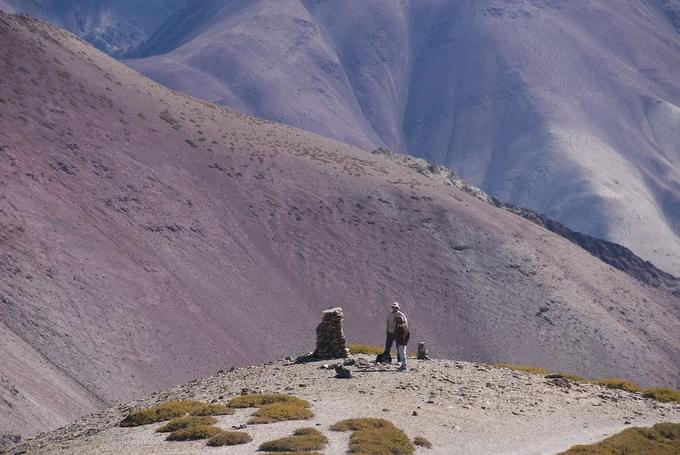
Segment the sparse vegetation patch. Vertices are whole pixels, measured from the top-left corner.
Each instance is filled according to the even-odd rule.
[[[295,420],[306,420],[312,418],[314,414],[311,411],[307,402],[303,404],[292,402],[283,402],[266,405],[258,409],[248,421],[249,424],[265,424],[282,421]]]
[[[212,425],[218,422],[214,417],[204,416],[183,416],[171,420],[166,424],[160,427],[155,431],[160,432],[173,432],[180,429],[185,428],[192,426],[205,425]]]
[[[243,395],[232,398],[228,403],[228,406],[232,408],[250,408],[259,407],[275,403],[286,402],[301,402],[308,403],[305,401],[292,395],[284,394],[250,394],[248,395]]]
[[[168,441],[181,441],[207,439],[211,438],[222,432],[219,428],[207,425],[195,425],[179,429],[169,434],[166,439]]]
[[[123,427],[129,427],[143,425],[170,420],[171,419],[188,415],[200,416],[229,414],[235,411],[222,405],[212,404],[198,401],[186,400],[178,400],[165,402],[154,406],[133,412],[126,417],[119,425]]]
[[[593,445],[577,445],[559,455],[677,455],[680,451],[680,424],[661,423],[655,425],[651,428],[629,428],[622,432]]]
[[[654,388],[644,389],[634,382],[618,378],[607,378],[596,380],[591,380],[578,375],[567,373],[555,373],[566,379],[576,382],[587,384],[594,384],[613,389],[623,390],[630,393],[642,393],[643,397],[653,399],[662,402],[680,402],[680,391],[668,388]],[[518,371],[522,371],[543,376],[547,376],[551,374],[548,370],[542,368],[524,365],[508,364],[498,364],[497,367],[506,368]]]
[[[314,415],[310,409],[310,404],[306,401],[290,395],[284,394],[251,394],[233,398],[229,402],[229,406],[233,408],[244,408],[255,407],[259,408],[248,421],[249,424],[266,424],[280,421],[295,420],[304,420],[312,418]]]
[[[497,365],[497,367],[510,369],[516,371],[520,371],[544,376],[550,374],[548,370],[543,368],[526,365],[514,364],[502,363]]]
[[[207,443],[208,446],[216,447],[223,446],[228,446],[244,444],[248,443],[252,441],[252,437],[248,433],[237,431],[220,431],[219,433],[209,439]]]
[[[357,343],[347,345],[351,354],[377,355],[383,352],[384,348],[379,346],[367,344]]]
[[[350,440],[350,449],[349,453],[367,455],[410,455],[414,453],[415,448],[405,433],[386,420],[373,418],[357,418],[340,421],[330,427],[335,431],[353,431]]]
[[[680,402],[680,391],[675,390],[667,388],[652,388],[644,391],[643,393],[643,397],[648,398],[652,398],[658,401],[663,402]]]
[[[320,432],[313,428],[301,428],[296,430],[292,436],[266,442],[259,446],[259,451],[274,452],[285,452],[292,453],[309,452],[315,450],[320,450],[324,448],[328,441],[326,437]]]
[[[601,379],[595,382],[596,384],[612,389],[618,389],[633,393],[636,392],[641,392],[642,390],[640,386],[636,384],[626,380],[617,378],[604,378],[606,379]]]

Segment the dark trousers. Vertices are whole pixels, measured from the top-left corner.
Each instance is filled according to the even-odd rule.
[[[392,333],[386,332],[386,340],[384,353],[386,354],[390,354],[392,346],[395,341],[394,333]]]

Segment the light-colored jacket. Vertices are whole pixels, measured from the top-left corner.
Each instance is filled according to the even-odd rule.
[[[406,316],[401,311],[397,310],[396,312],[391,312],[388,314],[386,331],[389,333],[394,333],[396,325],[396,322],[397,316],[401,316],[404,320],[407,325],[407,320]]]

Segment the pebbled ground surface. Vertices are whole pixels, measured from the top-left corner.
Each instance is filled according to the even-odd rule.
[[[411,369],[405,373],[396,371],[397,365],[362,368],[351,366],[353,379],[335,379],[333,370],[322,369],[324,362],[296,365],[286,361],[237,369],[156,393],[147,399],[118,406],[85,418],[73,425],[41,436],[26,444],[9,450],[6,454],[156,454],[160,455],[216,453],[252,454],[262,442],[290,435],[295,428],[314,426],[329,437],[329,445],[322,453],[336,455],[346,454],[349,434],[330,431],[329,426],[342,419],[357,417],[378,417],[390,420],[410,437],[423,436],[433,443],[433,450],[418,449],[416,453],[431,454],[525,455],[554,454],[577,444],[597,441],[630,426],[647,426],[659,422],[680,422],[680,404],[660,404],[636,394],[569,382],[567,388],[540,376],[479,364],[446,360],[424,361],[411,360]],[[172,399],[194,399],[223,402],[243,391],[288,393],[309,400],[316,416],[309,421],[246,426],[243,430],[254,436],[252,442],[242,446],[206,449],[204,442],[167,442],[164,435],[154,432],[160,424],[131,428],[122,428],[115,426],[130,409]],[[234,415],[219,417],[218,427],[227,429],[244,424],[254,409],[243,409]]]

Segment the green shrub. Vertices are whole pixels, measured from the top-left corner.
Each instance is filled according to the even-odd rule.
[[[184,416],[182,417],[178,417],[171,420],[166,424],[158,428],[155,432],[173,432],[179,429],[188,427],[192,426],[205,425],[212,425],[217,423],[217,419],[207,416]]]
[[[424,447],[429,449],[432,448],[432,443],[428,440],[422,436],[418,436],[414,438],[413,443],[415,446]]]
[[[624,431],[593,445],[577,445],[559,455],[677,455],[680,451],[680,424],[661,423],[655,425],[651,428],[629,428]]]
[[[605,378],[605,379],[596,380],[595,384],[603,386],[612,389],[618,389],[633,393],[634,392],[641,392],[640,386],[636,384],[626,380],[617,378]]]
[[[652,398],[658,401],[663,402],[680,402],[680,391],[675,390],[667,388],[653,388],[647,389],[642,393],[645,398]]]
[[[198,425],[194,426],[179,429],[169,434],[166,439],[168,441],[174,441],[197,440],[211,438],[222,432],[219,428],[207,425]]]
[[[364,455],[412,455],[415,448],[405,433],[398,429],[390,422],[384,419],[366,418],[357,418],[344,420],[332,425],[331,429],[335,431],[343,431],[352,430],[353,432],[350,438],[350,453]]]
[[[264,424],[283,421],[294,420],[306,420],[311,418],[315,415],[310,411],[308,402],[299,403],[295,402],[281,402],[263,406],[258,409],[248,421],[249,424]]]
[[[308,452],[314,450],[320,450],[324,448],[328,441],[326,437],[320,432],[313,428],[301,428],[296,430],[292,436],[262,443],[259,447],[259,451],[274,452],[292,452],[296,453],[303,452]]]
[[[219,433],[209,439],[207,443],[208,446],[218,447],[219,446],[229,446],[249,443],[252,441],[252,437],[248,433],[236,431],[220,431]]]
[[[119,425],[125,427],[144,425],[168,420],[186,415],[208,415],[212,414],[216,415],[233,412],[233,411],[221,405],[212,405],[204,402],[187,400],[180,400],[165,402],[143,409],[130,413]]]

